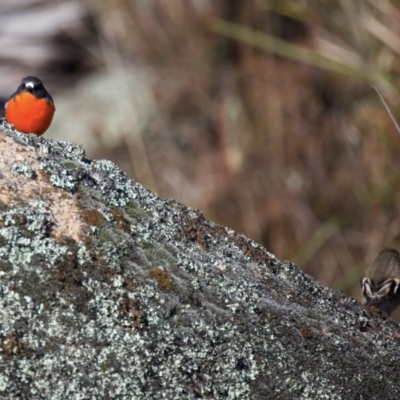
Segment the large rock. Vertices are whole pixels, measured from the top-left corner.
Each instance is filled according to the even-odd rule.
[[[127,177],[111,161],[88,161],[82,148],[72,143],[58,142],[16,133],[3,122],[0,137],[0,299],[1,329],[0,397],[10,399],[334,399],[396,399],[400,394],[400,326],[391,320],[384,320],[352,299],[321,286],[288,262],[281,262],[259,245],[229,229],[207,221],[199,212],[172,201],[164,201]]]

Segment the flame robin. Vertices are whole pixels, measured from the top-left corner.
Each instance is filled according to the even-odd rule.
[[[15,93],[13,93],[9,100],[5,105],[5,118],[8,123],[13,125],[15,129],[26,134],[33,133],[39,136],[43,135],[50,125],[52,121],[55,110],[53,99],[46,90],[41,80],[33,76],[29,76],[22,79],[21,84]]]

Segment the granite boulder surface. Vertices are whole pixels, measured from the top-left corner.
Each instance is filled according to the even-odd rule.
[[[317,283],[290,262],[278,260],[262,246],[227,228],[206,220],[201,213],[170,200],[163,200],[126,176],[114,163],[104,160],[90,161],[81,146],[17,133],[3,121],[0,126],[0,359],[0,398],[15,399],[361,399],[394,399],[400,397],[400,331],[397,322],[385,319],[356,301]]]

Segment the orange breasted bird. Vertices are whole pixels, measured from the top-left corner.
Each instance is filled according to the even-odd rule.
[[[9,100],[5,105],[5,118],[8,123],[13,125],[15,129],[26,134],[33,133],[39,136],[43,135],[50,125],[52,121],[55,110],[53,99],[46,90],[41,80],[33,76],[29,76],[22,79],[21,84],[15,93],[13,93]]]

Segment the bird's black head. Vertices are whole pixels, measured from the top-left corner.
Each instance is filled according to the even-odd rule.
[[[45,98],[48,102],[53,103],[53,100],[49,93],[46,90],[41,80],[33,76],[29,76],[22,79],[21,83],[16,92],[10,97],[14,97],[19,94],[24,92],[28,92],[33,94],[37,98]]]

